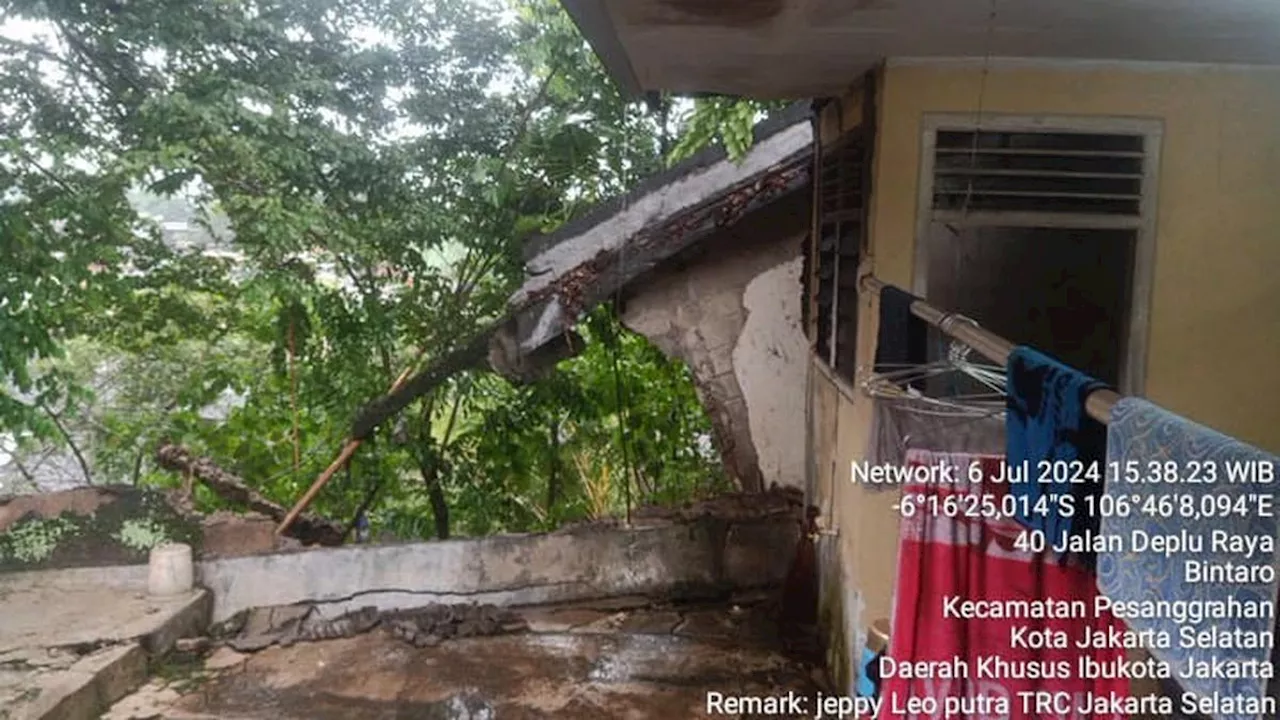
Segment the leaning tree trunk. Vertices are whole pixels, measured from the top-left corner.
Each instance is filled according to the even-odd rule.
[[[246,484],[243,479],[222,469],[210,458],[196,456],[184,447],[172,444],[164,444],[156,451],[156,458],[159,465],[165,469],[194,477],[225,501],[266,515],[278,522],[286,515],[288,509],[265,498]],[[308,545],[315,544],[330,546],[342,545],[345,532],[343,527],[324,519],[304,514],[293,523],[285,534]]]
[[[428,493],[429,501],[432,508],[437,538],[441,540],[449,539],[450,530],[449,508],[439,478],[439,466],[437,462],[419,459],[419,469]]]
[[[562,422],[561,418],[557,417],[550,423],[549,432],[548,480],[547,487],[546,512],[550,518],[561,494],[560,459],[560,433]]]

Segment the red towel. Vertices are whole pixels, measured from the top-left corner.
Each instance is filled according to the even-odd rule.
[[[990,498],[987,509],[1001,507],[1006,487],[991,480],[1000,469],[1004,458],[913,450],[907,455],[907,465],[932,467],[951,463],[961,482],[906,485],[904,494],[936,498],[938,513],[921,506],[915,516],[902,520],[897,584],[889,656],[896,661],[940,661],[968,677],[942,678],[943,666],[931,666],[932,678],[883,677],[879,718],[967,718],[978,720],[1049,718],[1103,720],[1126,718],[1120,712],[1081,712],[1094,698],[1128,698],[1128,679],[1090,679],[1081,675],[1082,657],[1108,666],[1124,660],[1124,648],[1080,649],[1074,645],[1089,631],[1123,630],[1123,625],[1108,613],[1100,617],[1093,606],[1097,592],[1093,576],[1082,569],[1063,566],[1048,554],[1014,550],[1012,540],[1022,528],[1009,517],[976,518],[969,512],[984,505],[963,498]],[[1082,601],[1086,611],[1055,619],[964,618],[955,616],[966,611],[964,600]],[[965,481],[974,462],[980,464],[987,481],[976,484]],[[1069,647],[1039,647],[1038,640],[1049,634]],[[1020,627],[1029,631],[1023,637],[1016,634]],[[1016,677],[1035,672],[1043,677]]]

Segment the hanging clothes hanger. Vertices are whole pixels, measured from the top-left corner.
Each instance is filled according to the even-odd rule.
[[[1006,400],[1005,369],[1000,366],[970,360],[972,349],[958,341],[951,341],[942,359],[922,364],[890,366],[867,376],[862,383],[863,390],[870,396],[888,400],[903,400],[902,409],[927,414],[972,417],[990,417],[1003,414]],[[960,378],[982,390],[978,392],[961,393],[953,390],[959,383],[952,383],[953,392],[945,395],[930,395],[918,389],[928,381],[937,381],[948,376]]]

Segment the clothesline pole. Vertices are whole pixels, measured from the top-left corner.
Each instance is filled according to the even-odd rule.
[[[910,307],[912,314],[948,336],[965,344],[999,365],[1007,365],[1009,356],[1015,346],[1009,341],[983,328],[970,319],[955,313],[943,311],[921,300],[915,300]],[[1100,388],[1086,397],[1085,408],[1087,413],[1096,420],[1109,425],[1112,406],[1121,398],[1115,391]],[[863,291],[878,293],[888,284],[872,275],[865,275],[859,285]]]

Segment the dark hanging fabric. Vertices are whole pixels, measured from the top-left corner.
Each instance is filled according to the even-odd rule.
[[[875,363],[877,371],[892,370],[897,366],[926,363],[927,357],[928,325],[910,311],[911,303],[921,299],[892,285],[884,285],[880,292],[880,318]]]
[[[1106,426],[1087,415],[1084,404],[1088,395],[1097,390],[1107,388],[1106,384],[1029,347],[1017,346],[1010,354],[1007,366],[1006,454],[1010,468],[1023,480],[1010,486],[1010,491],[1024,500],[1018,504],[1016,517],[1024,526],[1044,532],[1046,543],[1051,547],[1064,547],[1068,537],[1099,533],[1099,517],[1087,511],[1085,496],[1101,496],[1105,486]],[[1094,567],[1097,560],[1093,552],[1075,553],[1086,567]],[[1063,495],[1071,495],[1073,513],[1064,516]],[[1046,469],[1049,483],[1038,482]]]

